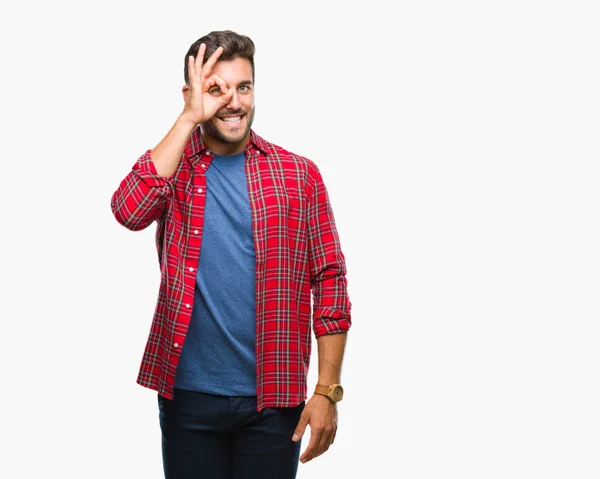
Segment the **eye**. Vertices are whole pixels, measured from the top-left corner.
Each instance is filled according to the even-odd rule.
[[[216,87],[211,90],[210,89],[210,94],[214,95],[218,95],[221,94],[221,91],[219,87]]]

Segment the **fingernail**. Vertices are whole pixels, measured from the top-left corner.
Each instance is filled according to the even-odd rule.
[[[294,434],[292,439],[293,441],[297,441],[301,438],[296,434]]]

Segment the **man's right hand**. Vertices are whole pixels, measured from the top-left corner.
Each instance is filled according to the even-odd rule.
[[[182,117],[192,122],[196,125],[205,122],[214,116],[218,109],[228,104],[233,94],[234,90],[229,90],[224,80],[215,74],[211,75],[211,72],[223,51],[223,47],[218,47],[206,62],[202,64],[206,48],[206,44],[202,43],[199,48],[196,58],[190,55],[188,59],[188,72],[189,84],[184,87],[185,92],[187,88],[187,96]]]
[[[151,152],[151,158],[158,174],[164,177],[171,177],[176,171],[186,144],[197,125],[206,121],[213,117],[218,110],[229,103],[235,92],[235,88],[229,89],[224,80],[217,75],[211,73],[223,51],[222,47],[217,48],[203,66],[202,63],[206,49],[206,44],[201,44],[195,59],[192,55],[188,59],[188,74],[189,84],[183,87],[185,102],[184,109],[169,132]]]

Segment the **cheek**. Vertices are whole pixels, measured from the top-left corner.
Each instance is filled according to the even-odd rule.
[[[250,97],[243,97],[242,99],[242,103],[246,111],[250,112],[253,109],[254,105],[254,100],[253,96],[248,96]]]

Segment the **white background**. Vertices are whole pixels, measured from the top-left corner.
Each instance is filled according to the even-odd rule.
[[[298,478],[364,477],[421,479],[600,478],[599,295],[600,280],[599,175],[600,78],[598,12],[593,1],[520,1],[304,2],[279,2],[27,2],[1,7],[2,223],[2,435],[4,443],[0,471],[2,478],[162,478],[156,393],[135,383],[155,304],[159,277],[153,225],[143,232],[128,232],[110,215],[110,196],[139,156],[163,137],[182,108],[183,58],[190,44],[210,30],[233,29],[256,41],[256,131],[266,139],[316,161],[328,186],[346,258],[354,321],[342,370],[346,396],[339,408],[339,430],[335,445],[324,455],[299,468]]]

